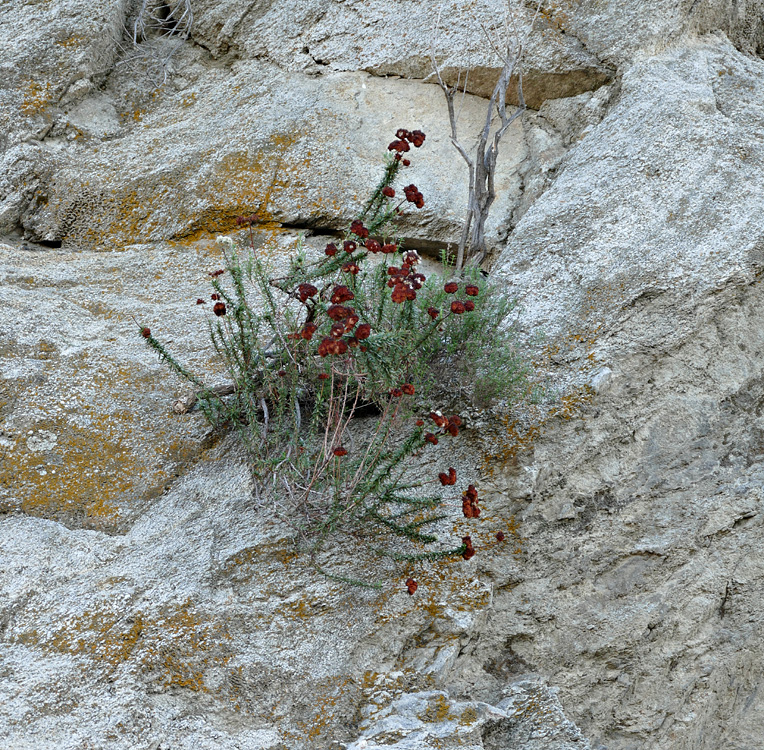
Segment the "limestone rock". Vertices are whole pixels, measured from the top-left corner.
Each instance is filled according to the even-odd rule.
[[[402,572],[348,542],[328,552],[337,568],[383,576],[382,593],[354,590],[320,576],[252,497],[248,472],[233,438],[217,442],[197,414],[173,414],[172,404],[188,395],[146,349],[135,328],[147,324],[195,368],[216,370],[203,335],[208,272],[221,265],[214,235],[234,231],[236,214],[260,211],[256,250],[277,265],[293,250],[297,231],[337,233],[357,211],[395,128],[420,126],[429,136],[409,173],[426,195],[425,211],[406,215],[403,232],[409,244],[433,250],[457,238],[465,200],[465,173],[448,141],[441,92],[427,82],[431,44],[448,75],[472,67],[472,92],[485,93],[496,64],[481,41],[482,30],[444,6],[442,35],[432,37],[435,9],[418,2],[195,2],[191,40],[147,36],[135,49],[127,34],[136,5],[64,2],[6,3],[0,11],[3,88],[0,107],[0,724],[12,748],[296,748],[407,746],[432,740],[451,746],[703,750],[761,745],[764,477],[764,300],[760,281],[764,264],[764,82],[762,2],[639,0],[546,3],[527,57],[528,96],[535,108],[505,139],[491,230],[496,280],[518,301],[517,327],[545,380],[523,412],[484,422],[446,457],[480,478],[486,509],[475,534],[477,554],[470,562],[422,564],[416,596],[406,594]],[[462,116],[465,134],[477,132],[486,101],[467,95]],[[497,543],[494,522],[507,529],[507,543]],[[327,236],[306,237],[315,250]]]

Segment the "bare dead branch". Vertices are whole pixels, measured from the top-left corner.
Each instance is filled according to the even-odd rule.
[[[457,71],[456,85],[451,86],[445,82],[435,53],[435,42],[438,37],[443,5],[439,7],[431,44],[431,60],[435,77],[445,96],[451,132],[451,142],[467,164],[469,177],[467,214],[457,252],[455,272],[461,274],[466,263],[477,265],[483,261],[486,253],[485,227],[491,207],[495,199],[495,174],[501,140],[511,125],[522,115],[526,108],[522,87],[522,62],[525,43],[540,12],[542,0],[538,0],[530,25],[524,35],[519,31],[516,15],[508,0],[503,18],[504,38],[493,37],[482,21],[480,25],[490,47],[502,63],[502,67],[488,102],[484,124],[474,148],[474,158],[459,140],[454,102],[457,93],[462,94],[462,103],[467,91],[468,69],[465,75],[465,84],[461,86],[462,70]],[[518,104],[510,116],[507,111],[507,91],[514,77],[517,81]]]

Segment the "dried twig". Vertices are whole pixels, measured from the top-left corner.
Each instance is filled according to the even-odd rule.
[[[461,273],[466,263],[480,265],[486,254],[485,225],[492,205],[495,199],[495,174],[500,142],[509,127],[526,109],[522,85],[522,62],[525,42],[536,21],[541,5],[540,0],[527,31],[522,35],[518,29],[513,10],[509,9],[504,20],[505,35],[501,43],[492,37],[483,24],[481,26],[490,46],[502,61],[502,67],[488,103],[484,125],[472,155],[458,138],[458,114],[455,109],[455,97],[459,93],[466,95],[469,70],[465,75],[465,84],[461,85],[462,70],[458,70],[456,84],[451,86],[444,81],[435,53],[435,41],[440,24],[442,5],[438,12],[431,45],[431,59],[434,73],[446,99],[451,130],[451,141],[467,165],[469,174],[467,214],[458,246],[455,270],[457,274]],[[513,76],[517,79],[518,104],[511,116],[507,111],[506,94]]]

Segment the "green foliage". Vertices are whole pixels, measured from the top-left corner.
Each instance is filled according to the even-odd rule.
[[[310,262],[300,247],[283,276],[275,278],[254,251],[224,238],[225,266],[212,278],[214,309],[209,322],[210,341],[226,366],[230,387],[213,389],[175,360],[146,328],[141,330],[148,343],[178,375],[196,386],[198,403],[213,426],[237,429],[248,452],[257,499],[294,530],[298,543],[315,558],[334,534],[344,531],[365,539],[370,549],[395,559],[413,561],[466,553],[469,545],[443,546],[431,530],[444,517],[441,496],[426,490],[431,484],[453,485],[457,477],[413,481],[411,463],[422,450],[459,433],[461,419],[430,410],[436,401],[457,409],[469,403],[484,406],[496,398],[516,399],[525,386],[525,367],[510,343],[505,324],[511,307],[475,268],[454,281],[438,275],[426,278],[417,252],[405,250],[393,232],[396,217],[407,202],[421,209],[425,199],[414,185],[404,187],[405,201],[397,200],[393,186],[402,167],[401,143],[422,144],[425,135],[399,131],[381,181],[360,215],[337,245],[330,243],[319,260]],[[324,570],[332,578],[368,585]]]

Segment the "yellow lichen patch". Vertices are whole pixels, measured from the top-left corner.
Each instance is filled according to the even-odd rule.
[[[183,688],[198,692],[210,692],[205,683],[205,671],[211,667],[224,667],[233,656],[225,644],[230,636],[222,623],[213,621],[196,612],[189,599],[181,604],[167,608],[160,616],[145,625],[146,643],[141,647],[140,662],[142,671],[149,674],[152,682],[166,688]]]
[[[360,692],[358,685],[352,678],[340,675],[326,678],[314,686],[311,704],[306,707],[308,716],[304,719],[299,719],[294,722],[301,736],[299,739],[311,741],[332,739],[331,734],[341,722],[341,714],[348,711],[343,705],[352,702]]]
[[[67,620],[48,637],[42,637],[37,630],[21,632],[14,638],[18,642],[30,646],[41,648],[48,652],[66,653],[86,657],[90,662],[111,672],[129,659],[141,635],[143,628],[143,619],[140,613],[131,617],[110,608],[106,607],[97,610],[87,611],[81,615]]]
[[[41,82],[35,79],[30,79],[23,88],[23,100],[21,106],[21,110],[24,115],[30,116],[42,112],[48,105],[52,103],[52,94],[50,82]]]
[[[428,723],[439,723],[445,721],[453,721],[458,720],[459,716],[451,713],[449,702],[444,695],[440,694],[428,701],[427,708],[417,716],[422,721]]]
[[[52,653],[63,653],[81,657],[82,670],[90,675],[96,670],[99,677],[110,675],[122,665],[143,672],[154,685],[164,689],[174,687],[207,692],[204,675],[208,668],[225,666],[232,657],[226,645],[228,634],[223,626],[196,612],[191,602],[187,600],[180,604],[170,606],[156,615],[140,611],[128,613],[112,604],[86,611],[78,616],[66,619],[49,636],[41,636],[38,629],[18,633],[14,638],[16,642]]]
[[[87,39],[80,35],[75,35],[56,41],[55,44],[66,49],[71,49],[83,46],[87,43]]]
[[[519,455],[531,449],[536,440],[557,420],[569,420],[581,414],[584,407],[589,405],[593,400],[594,392],[590,386],[583,386],[560,398],[558,402],[546,411],[538,410],[531,420],[522,422],[507,414],[500,419],[503,427],[495,437],[495,450],[484,455],[482,469],[489,476],[493,476],[497,465],[504,466],[514,463]]]
[[[111,369],[108,364],[91,363],[88,357],[65,367],[54,352],[46,352],[41,349],[37,357],[50,360],[51,372],[66,382],[66,392],[52,399],[50,388],[32,383],[14,387],[14,411],[35,410],[33,427],[0,444],[0,500],[7,509],[53,519],[72,525],[109,531],[119,530],[124,511],[136,509],[141,501],[160,494],[177,473],[177,467],[193,462],[204,449],[198,440],[190,439],[193,425],[179,422],[166,414],[159,419],[139,408],[135,394],[157,389],[157,378],[140,377],[126,368]]]
[[[298,133],[274,134],[259,150],[244,148],[221,155],[213,148],[199,154],[197,159],[168,164],[159,174],[136,177],[130,174],[120,181],[114,181],[111,162],[101,184],[79,183],[75,175],[69,185],[60,185],[51,205],[63,239],[85,247],[105,249],[120,245],[160,239],[185,239],[190,241],[236,230],[236,216],[258,214],[258,232],[268,234],[280,232],[280,224],[276,217],[282,211],[281,204],[299,205],[301,214],[308,216],[326,216],[337,212],[340,208],[333,193],[313,187],[310,178],[315,177],[311,153],[302,148]]]

